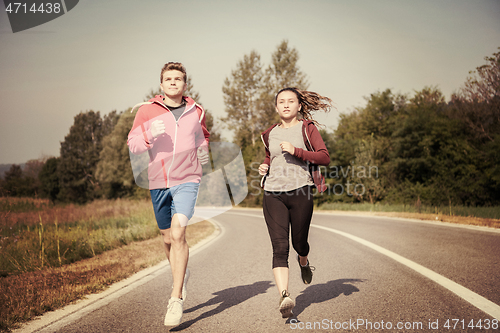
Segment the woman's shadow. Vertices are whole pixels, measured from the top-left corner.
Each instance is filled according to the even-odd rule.
[[[338,279],[322,284],[317,284],[307,287],[295,300],[296,305],[293,310],[295,318],[297,316],[313,303],[321,303],[335,298],[343,294],[347,296],[359,291],[359,289],[350,283],[361,282],[365,281],[361,279]]]
[[[260,281],[249,285],[239,286],[226,289],[213,293],[216,296],[204,303],[185,310],[184,313],[190,313],[202,308],[211,306],[220,303],[216,308],[201,314],[197,317],[191,320],[184,322],[180,325],[170,330],[171,331],[178,331],[183,330],[189,327],[194,323],[202,319],[210,317],[219,313],[231,307],[239,304],[257,295],[266,293],[269,288],[274,285],[269,281]]]

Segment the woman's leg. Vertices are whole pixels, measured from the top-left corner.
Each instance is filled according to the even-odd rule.
[[[292,244],[299,257],[299,262],[301,266],[308,266],[308,256],[310,248],[308,241],[309,230],[313,212],[313,200],[311,188],[307,186],[296,190],[293,196],[291,196],[289,201],[290,205],[291,226]],[[310,283],[310,278],[307,278],[308,283]]]
[[[271,241],[273,250],[273,262],[272,264],[274,276],[279,293],[281,294],[283,290],[288,290],[288,265],[289,243],[289,212],[287,207],[280,196],[269,192],[264,192],[263,206],[263,210]]]
[[[268,192],[264,192],[264,196],[263,209],[265,218],[273,248],[273,272],[278,290],[280,294],[279,310],[283,318],[288,318],[294,315],[292,310],[296,304],[288,291],[289,272],[288,267],[289,243],[289,233],[290,215],[288,202],[288,198],[284,192],[278,196]]]

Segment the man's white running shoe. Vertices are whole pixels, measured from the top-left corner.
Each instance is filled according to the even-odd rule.
[[[165,316],[164,323],[165,326],[178,326],[180,323],[182,318],[183,312],[183,300],[179,298],[171,298],[168,303],[167,312]]]

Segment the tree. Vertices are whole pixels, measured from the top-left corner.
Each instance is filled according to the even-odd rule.
[[[30,160],[26,162],[25,166],[23,170],[24,177],[28,179],[32,180],[29,191],[31,196],[35,196],[35,197],[39,195],[41,191],[41,184],[39,180],[39,174],[43,167],[46,161],[46,157],[42,157],[42,158]]]
[[[47,160],[43,166],[38,176],[40,183],[40,188],[43,196],[48,197],[53,204],[56,200],[60,190],[59,178],[57,170],[58,168],[58,164],[60,159],[57,157],[52,157]]]
[[[339,124],[334,133],[333,148],[331,152],[333,164],[344,168],[365,166],[369,164],[378,167],[379,181],[366,183],[369,178],[366,173],[346,173],[346,179],[364,186],[373,202],[382,198],[386,201],[400,203],[417,202],[432,205],[494,205],[500,202],[500,116],[500,51],[487,59],[488,63],[478,68],[469,78],[459,93],[453,95],[450,103],[446,103],[443,95],[437,88],[428,87],[416,92],[412,99],[404,95],[394,95],[388,90],[370,95],[365,106],[349,114],[342,114]],[[367,190],[371,186],[376,188],[372,193]],[[363,196],[358,195],[357,200],[364,200]]]
[[[458,92],[452,96],[451,105],[449,115],[450,119],[457,119],[465,125],[464,131],[468,133],[467,142],[477,153],[477,172],[482,175],[480,183],[484,185],[483,190],[476,193],[486,194],[489,199],[482,202],[488,204],[498,204],[500,200],[500,157],[498,153],[500,145],[500,51],[485,59],[487,63],[471,72],[464,85]]]
[[[298,66],[299,55],[297,49],[289,47],[287,40],[283,40],[278,46],[275,52],[272,54],[271,63],[265,71],[264,78],[264,88],[261,94],[259,102],[259,108],[261,111],[260,124],[260,128],[266,129],[269,125],[279,121],[279,116],[276,111],[274,102],[275,94],[280,90],[287,87],[294,87],[304,91],[309,87],[306,74],[301,71]]]
[[[92,111],[82,112],[74,117],[74,123],[70,129],[69,133],[61,143],[60,156],[60,161],[58,165],[58,172],[61,188],[57,199],[63,201],[68,201],[80,203],[84,203],[93,199],[98,196],[99,187],[95,175],[96,166],[99,160],[99,155],[102,149],[102,140],[104,136],[111,132],[118,119],[115,110],[101,119],[100,113]]]
[[[13,164],[8,171],[5,172],[5,176],[1,184],[2,190],[1,188],[2,195],[8,196],[21,197],[36,197],[39,191],[38,174],[31,171],[29,171],[33,166],[37,162],[33,161],[30,161],[25,164],[25,169],[28,168],[28,172],[24,172],[20,165]]]
[[[131,108],[123,112],[112,132],[103,138],[99,161],[96,168],[96,178],[103,188],[105,197],[110,198],[124,197],[133,195],[134,191],[134,178],[131,167],[129,157],[129,152],[127,144],[128,134],[133,124],[135,113],[131,113]]]
[[[384,184],[384,179],[379,177],[379,167],[377,164],[375,147],[373,135],[368,138],[362,140],[356,148],[355,157],[351,164],[350,172],[346,173],[349,185],[346,184],[346,191],[348,195],[353,195],[356,200],[363,201],[368,198],[371,204],[381,200],[386,190]]]
[[[2,188],[4,195],[9,196],[23,196],[27,189],[25,179],[23,179],[23,173],[20,165],[13,164],[8,171],[5,172],[4,177],[2,184]]]
[[[495,141],[494,135],[500,133],[500,52],[496,52],[492,57],[486,57],[487,64],[477,67],[476,71],[472,71],[467,79],[463,88],[457,93],[452,96],[452,103],[454,106],[455,117],[462,119],[468,126],[474,136],[479,140],[484,140]]]
[[[245,55],[237,64],[236,70],[231,71],[231,79],[226,78],[222,89],[224,94],[225,111],[227,115],[223,120],[227,125],[229,129],[235,131],[234,143],[238,144],[242,148],[248,145],[254,146],[261,130],[258,126],[260,114],[259,106],[258,102],[263,89],[262,78],[263,78],[262,65],[260,61],[260,55],[255,51],[251,51],[250,55]]]

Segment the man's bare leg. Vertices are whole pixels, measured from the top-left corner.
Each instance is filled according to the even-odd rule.
[[[174,214],[171,225],[170,232],[170,248],[168,249],[169,255],[168,255],[172,271],[173,279],[173,287],[171,297],[182,298],[182,291],[189,255],[189,248],[185,238],[185,235],[188,218],[182,214]],[[167,246],[165,250],[167,251]]]

